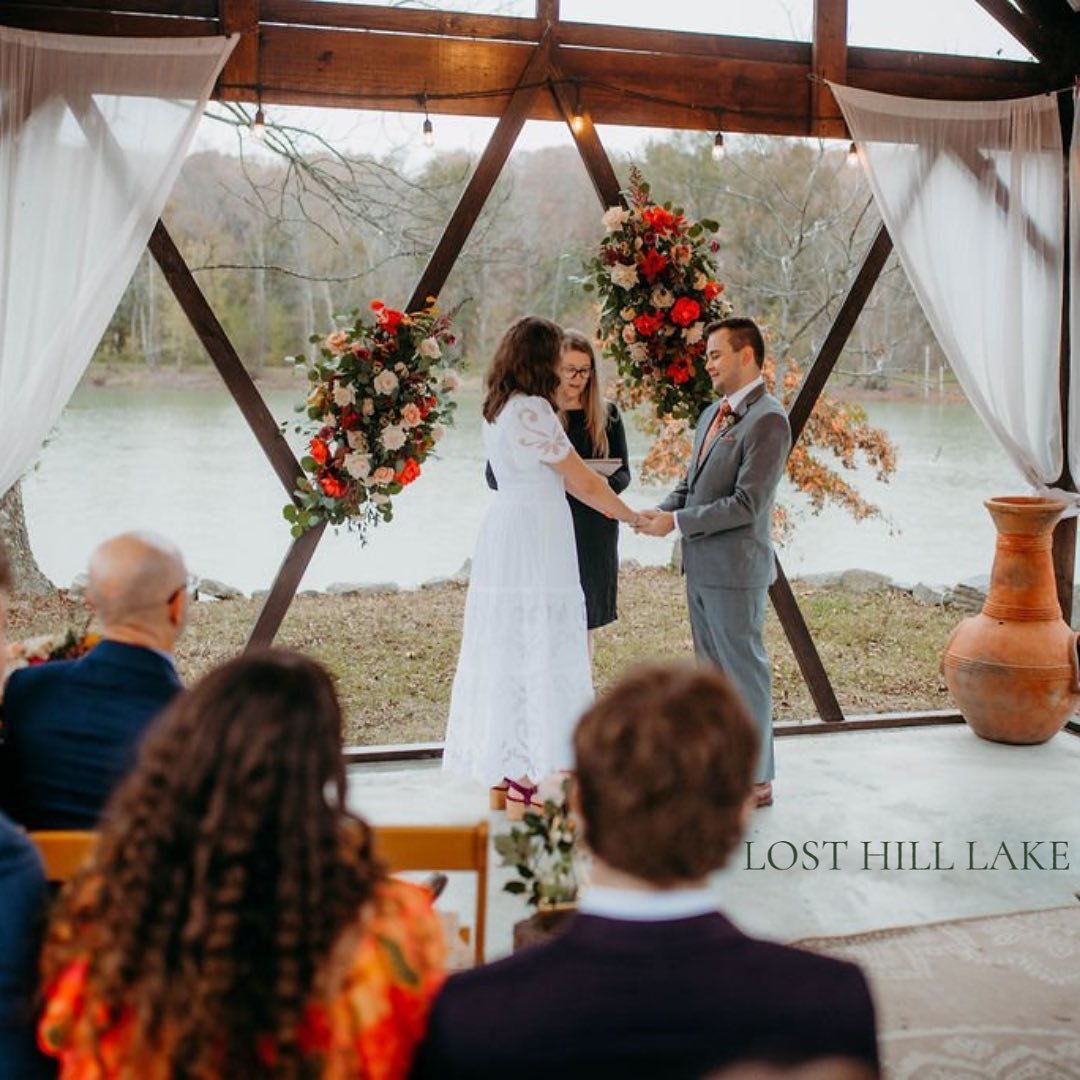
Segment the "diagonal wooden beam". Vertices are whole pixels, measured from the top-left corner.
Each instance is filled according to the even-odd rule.
[[[881,224],[872,242],[818,353],[803,380],[788,411],[793,446],[798,440],[869,296],[893,247],[892,241],[884,224]]]
[[[250,376],[164,225],[159,219],[148,245],[180,305],[252,430],[290,498],[302,470]],[[265,600],[244,650],[270,645],[280,626],[325,528],[325,522],[293,541]]]
[[[626,205],[615,171],[598,135],[590,114],[584,108],[575,129],[574,109],[576,102],[572,100],[557,60],[553,59],[551,67],[550,90],[564,119],[567,124],[599,200],[605,208]]]
[[[1047,35],[1037,23],[1007,0],[976,0],[977,3],[1040,61],[1050,63],[1060,57],[1060,44]]]
[[[417,310],[425,305],[427,298],[438,295],[464,246],[528,116],[541,85],[549,76],[554,36],[547,29],[525,67],[518,83],[436,248],[412,295],[406,310]]]
[[[775,558],[776,577],[769,589],[770,598],[821,720],[830,723],[842,722],[845,718],[812,637],[779,559]]]

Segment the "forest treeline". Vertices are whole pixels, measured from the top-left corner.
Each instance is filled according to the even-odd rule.
[[[398,154],[350,156],[325,146],[310,153],[254,156],[204,152],[188,157],[163,217],[247,367],[256,372],[306,348],[309,336],[333,329],[335,318],[378,298],[391,305],[405,304],[469,177],[476,160],[463,152],[434,153],[420,166],[408,167]],[[817,349],[879,223],[865,179],[835,144],[772,138],[731,138],[724,158],[713,160],[711,136],[677,132],[650,140],[635,158],[615,161],[621,180],[636,163],[660,202],[669,200],[693,217],[720,221],[718,265],[733,306],[767,325],[772,353],[805,362]],[[594,328],[593,300],[580,287],[582,265],[602,235],[601,208],[575,149],[570,145],[517,153],[511,158],[439,299],[443,309],[459,308],[456,321],[466,361],[481,369],[508,321],[532,311],[590,331]],[[838,366],[847,380],[918,382],[929,369],[935,380],[943,359],[894,255],[883,274]],[[95,361],[181,369],[207,360],[152,259],[145,254],[95,356]]]

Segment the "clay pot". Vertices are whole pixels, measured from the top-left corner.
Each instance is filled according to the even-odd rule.
[[[1066,508],[1063,502],[1039,497],[1000,497],[985,501],[998,532],[989,592],[981,613],[962,621],[950,635],[941,663],[946,683],[966,722],[981,737],[998,742],[1029,744],[1044,742],[1058,732],[1080,704],[1080,668],[1078,664],[1078,637],[1060,615],[1052,557],[1052,529]]]

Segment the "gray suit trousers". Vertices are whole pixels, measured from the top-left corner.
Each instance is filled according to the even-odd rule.
[[[697,585],[687,576],[687,599],[693,640],[696,654],[718,666],[730,680],[742,697],[758,731],[761,745],[756,780],[760,782],[772,780],[775,774],[772,721],[771,669],[763,641],[767,588],[730,588],[712,585]]]

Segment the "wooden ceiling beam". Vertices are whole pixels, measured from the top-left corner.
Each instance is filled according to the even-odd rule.
[[[260,0],[219,0],[219,16],[223,34],[239,34],[239,39],[222,70],[219,81],[225,84],[254,86],[261,96],[260,57]]]
[[[810,123],[808,127],[821,136],[841,138],[847,136],[847,129],[838,105],[824,80],[846,85],[848,81],[847,68],[847,31],[848,15],[847,0],[814,0],[814,31],[811,64],[812,81],[809,88],[810,98]]]

